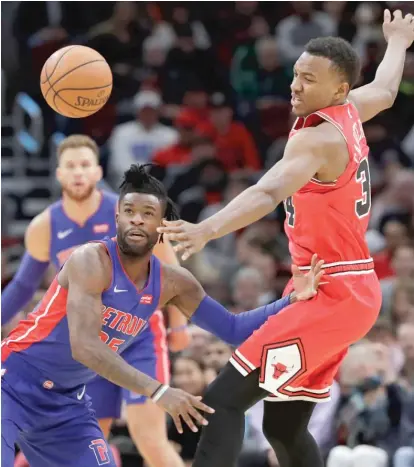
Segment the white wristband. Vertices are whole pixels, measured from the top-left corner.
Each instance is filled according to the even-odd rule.
[[[155,393],[151,398],[151,399],[153,402],[157,402],[164,394],[169,388],[169,386],[167,385],[162,385]]]

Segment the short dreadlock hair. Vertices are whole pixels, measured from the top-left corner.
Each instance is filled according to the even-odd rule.
[[[138,164],[132,164],[128,170],[124,174],[124,178],[120,186],[120,193],[119,200],[120,202],[127,193],[140,193],[154,195],[164,204],[164,217],[168,220],[175,220],[179,219],[179,214],[176,206],[170,198],[162,182],[147,172],[152,166],[152,164],[146,164],[142,165]],[[160,241],[162,241],[162,237],[161,235]]]
[[[360,74],[360,61],[358,55],[349,42],[339,37],[321,37],[310,40],[305,47],[305,51],[311,55],[324,57],[330,60],[335,68],[343,77],[349,85],[351,90],[356,83]]]

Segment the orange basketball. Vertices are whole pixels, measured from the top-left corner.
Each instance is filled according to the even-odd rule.
[[[112,74],[109,66],[105,59],[95,50],[85,46],[73,45],[63,48],[53,53],[44,64],[41,74],[40,83],[42,94],[51,108],[62,115],[73,118],[82,118],[93,114],[103,107],[109,98],[112,90]]]

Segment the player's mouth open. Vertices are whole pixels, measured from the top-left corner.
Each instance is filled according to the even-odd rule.
[[[291,105],[294,106],[300,104],[302,102],[301,99],[294,95],[292,95],[291,101]]]
[[[141,231],[133,230],[135,231],[132,231],[128,232],[127,236],[135,240],[145,239],[147,238],[146,234]]]

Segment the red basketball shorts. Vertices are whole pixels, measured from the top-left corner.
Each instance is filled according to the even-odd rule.
[[[317,296],[308,301],[297,302],[287,307],[271,318],[248,338],[233,354],[230,362],[244,376],[260,367],[259,386],[268,391],[271,395],[266,400],[280,401],[287,400],[303,400],[315,402],[321,402],[330,400],[330,389],[340,364],[345,356],[350,345],[363,338],[377,320],[381,304],[381,294],[379,282],[374,271],[358,274],[352,272],[334,276],[325,275],[322,279],[323,283],[319,288]],[[291,281],[286,288],[285,294],[292,291]]]

